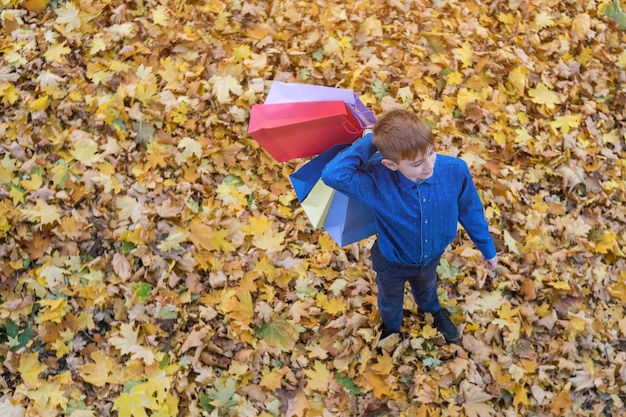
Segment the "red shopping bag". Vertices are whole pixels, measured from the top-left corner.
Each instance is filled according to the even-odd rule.
[[[332,101],[298,102],[253,105],[249,124],[248,133],[253,138],[278,162],[320,154],[332,146],[338,144],[349,144],[355,141],[362,133],[362,128],[343,100],[332,100]]]

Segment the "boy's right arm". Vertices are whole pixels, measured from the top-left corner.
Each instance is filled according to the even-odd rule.
[[[372,179],[361,170],[373,154],[376,153],[376,149],[372,143],[372,134],[368,132],[365,136],[355,142],[336,156],[332,161],[327,164],[322,173],[322,179],[325,184],[349,196],[354,197],[358,196],[364,188],[369,188],[372,184]]]

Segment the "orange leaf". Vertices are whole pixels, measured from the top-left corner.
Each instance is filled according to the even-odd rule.
[[[376,374],[372,372],[364,372],[363,375],[369,385],[373,390],[374,395],[378,398],[382,398],[386,397],[390,395],[393,388],[390,383],[389,385],[383,377]]]

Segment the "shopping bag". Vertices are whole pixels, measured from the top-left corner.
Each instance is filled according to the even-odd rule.
[[[376,233],[376,228],[373,213],[370,207],[359,201],[351,198],[336,190],[329,208],[324,226],[325,231],[342,247],[366,238]]]
[[[352,113],[358,120],[361,127],[364,128],[375,123],[377,119],[372,111],[368,109],[360,99],[358,94],[351,90],[325,86],[313,85],[297,83],[286,83],[278,81],[273,81],[265,101],[266,104],[276,103],[339,100],[344,101]]]
[[[320,179],[315,184],[306,197],[301,203],[302,207],[314,228],[318,228],[323,226],[327,216],[333,197],[336,192],[334,189],[328,186]]]
[[[319,154],[336,144],[350,144],[360,137],[363,130],[344,102],[339,100],[329,101],[297,102],[269,104],[256,104],[252,106],[248,132],[276,161],[282,162],[297,158],[310,156]]]
[[[339,145],[335,145],[309,161],[289,176],[291,182],[299,202],[302,202],[307,196],[316,183],[320,180],[323,169],[336,155],[349,145],[340,144]]]

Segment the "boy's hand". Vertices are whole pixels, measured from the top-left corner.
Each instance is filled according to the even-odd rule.
[[[490,259],[485,259],[483,255],[481,258],[481,261],[484,262],[488,269],[493,271],[494,270],[497,268],[498,262],[498,257],[497,255]]]

